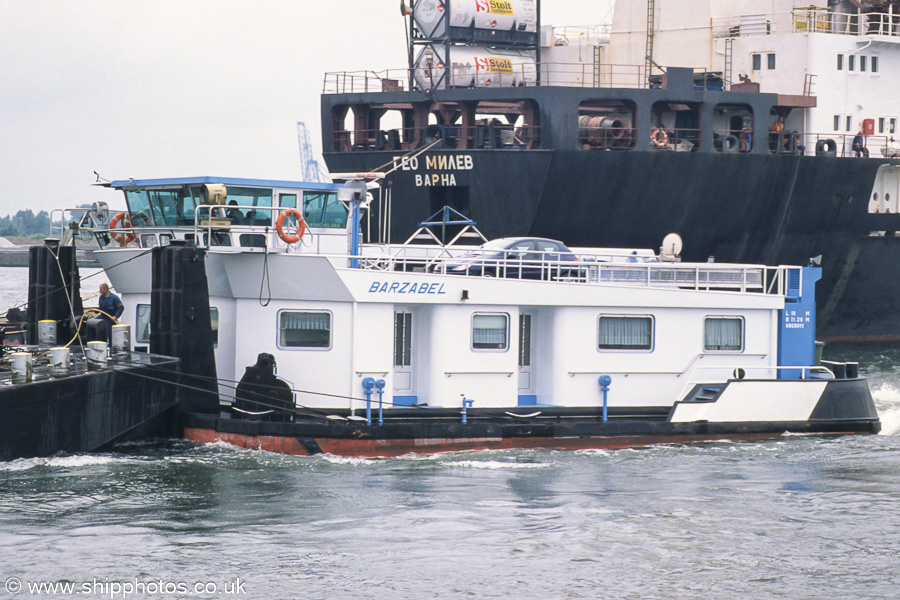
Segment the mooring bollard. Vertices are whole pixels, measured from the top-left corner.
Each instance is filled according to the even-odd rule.
[[[462,406],[462,424],[467,424],[467,409],[473,406],[474,400],[464,398],[465,397],[463,393]]]
[[[373,377],[367,377],[363,379],[362,383],[366,397],[366,422],[368,426],[371,426],[371,397],[376,383]]]
[[[12,368],[12,379],[13,383],[22,383],[31,382],[33,378],[33,358],[31,353],[25,352],[19,352],[11,354]]]
[[[87,344],[84,352],[87,363],[87,367],[89,371],[97,371],[105,369],[107,365],[107,343],[100,341],[92,341]]]
[[[56,321],[50,320],[42,320],[38,322],[38,344],[42,346],[55,346],[57,343],[57,325]]]
[[[603,395],[603,412],[602,419],[605,424],[607,421],[607,399],[610,383],[611,385],[611,377],[608,375],[604,375],[599,378],[599,381]]]
[[[379,426],[383,425],[383,394],[386,383],[384,379],[378,379],[375,383],[379,399],[378,418],[378,422]]]
[[[130,332],[131,326],[127,324],[119,324],[111,326],[112,353],[122,353],[130,350]]]
[[[58,378],[65,377],[70,374],[69,355],[69,348],[65,347],[55,347],[50,349],[50,365],[51,377]]]

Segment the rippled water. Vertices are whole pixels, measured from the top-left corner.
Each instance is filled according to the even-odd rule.
[[[80,597],[222,597],[230,589],[250,598],[360,598],[383,599],[464,598],[590,599],[759,598],[811,599],[834,598],[896,599],[900,593],[900,549],[894,536],[900,527],[900,351],[828,348],[829,358],[860,358],[862,372],[870,377],[885,431],[877,436],[789,436],[773,441],[746,443],[723,442],[614,451],[493,451],[382,459],[341,459],[327,456],[294,457],[234,448],[223,444],[199,445],[173,440],[117,447],[115,452],[0,462],[0,597],[6,597],[4,586],[20,581],[24,585],[47,582],[94,585]],[[185,584],[189,592],[124,594],[124,584]]]

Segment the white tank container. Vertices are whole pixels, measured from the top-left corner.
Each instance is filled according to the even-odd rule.
[[[514,31],[524,33],[535,33],[537,26],[537,13],[535,0],[419,0],[414,3],[413,17],[417,26],[427,39],[444,38],[448,33],[448,27],[472,28],[501,31]]]
[[[66,347],[55,347],[50,349],[50,368],[52,377],[57,378],[68,376],[70,372],[69,355],[69,349]]]
[[[535,85],[537,76],[534,54],[526,51],[504,50],[475,46],[452,46],[448,48],[436,44],[424,46],[416,60],[414,70],[414,78],[420,89],[443,89],[451,87],[514,87],[524,85]]]
[[[57,325],[56,321],[50,320],[40,320],[38,323],[38,344],[44,346],[51,346],[57,344]]]
[[[12,371],[12,383],[20,383],[31,382],[33,378],[33,357],[31,353],[23,352],[18,352],[11,355]]]
[[[118,324],[113,326],[111,331],[112,351],[115,353],[125,352],[130,350],[130,338],[131,329],[129,324]]]
[[[108,347],[106,342],[98,341],[90,341],[85,348],[84,353],[87,363],[87,367],[89,371],[97,371],[105,369],[107,365],[107,351]]]

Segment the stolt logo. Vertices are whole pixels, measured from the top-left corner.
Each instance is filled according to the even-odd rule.
[[[477,70],[486,71],[493,73],[513,73],[513,68],[512,62],[510,59],[502,58],[481,58],[475,57],[474,61]]]
[[[501,15],[513,15],[513,8],[512,3],[508,0],[476,0],[476,12],[486,12]]]

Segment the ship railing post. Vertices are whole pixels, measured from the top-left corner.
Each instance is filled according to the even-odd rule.
[[[605,424],[608,420],[608,395],[609,387],[611,383],[611,377],[608,375],[602,375],[599,379],[600,384],[603,397],[603,407],[602,420]]]
[[[371,397],[373,392],[372,390],[377,385],[373,377],[367,377],[363,379],[362,383],[366,397],[366,422],[368,426],[371,426]]]

